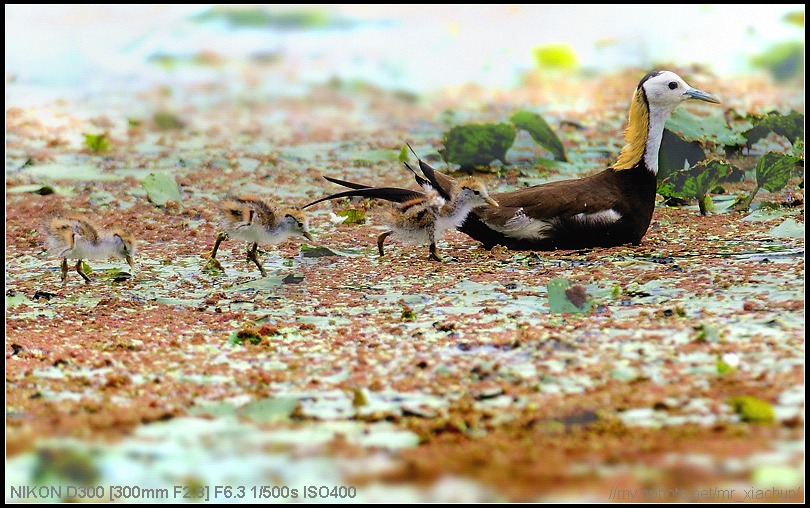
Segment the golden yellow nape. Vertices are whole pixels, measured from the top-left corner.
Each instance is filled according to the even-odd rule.
[[[622,149],[617,162],[611,167],[615,170],[621,170],[630,169],[640,162],[643,156],[647,140],[649,125],[649,110],[643,96],[643,92],[640,88],[635,91],[631,104],[628,121],[628,125],[624,133],[624,137],[627,144]]]

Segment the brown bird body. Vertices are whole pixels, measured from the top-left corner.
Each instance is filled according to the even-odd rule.
[[[61,270],[61,280],[65,285],[68,269],[67,259],[77,259],[75,269],[88,284],[92,281],[82,269],[82,260],[87,259],[107,259],[111,257],[116,257],[125,260],[133,271],[136,239],[129,233],[121,229],[114,229],[106,231],[97,226],[91,219],[81,215],[63,215],[57,214],[49,217],[45,223],[46,241],[50,252],[62,259]]]
[[[307,217],[303,211],[298,209],[278,206],[254,197],[242,196],[228,196],[219,203],[219,208],[222,218],[222,232],[218,234],[214,247],[209,257],[222,269],[215,257],[221,242],[229,237],[249,242],[247,253],[248,260],[253,261],[259,269],[263,277],[267,273],[258,259],[257,252],[258,244],[278,244],[289,238],[299,236],[314,241],[309,232]]]
[[[650,224],[654,208],[657,184],[656,175],[640,165],[617,173],[609,169],[588,177],[578,179],[557,181],[504,193],[494,193],[492,197],[499,203],[498,207],[482,207],[472,212],[458,230],[485,244],[486,248],[502,245],[513,250],[541,250],[572,249],[640,243]],[[443,186],[451,183],[445,176],[437,172],[437,179]]]
[[[626,143],[616,163],[598,174],[578,179],[551,182],[508,192],[493,193],[492,197],[500,206],[479,206],[469,214],[459,230],[482,243],[487,249],[500,245],[516,250],[545,250],[607,247],[625,244],[639,244],[647,231],[653,215],[657,187],[658,153],[666,120],[679,104],[691,98],[718,104],[718,98],[693,88],[671,71],[655,71],[645,75],[633,94],[625,136]],[[454,178],[436,171],[420,159],[419,164],[424,177],[417,174],[416,181],[423,185],[427,184],[444,196],[455,182]],[[356,189],[366,186],[343,183],[348,187]]]

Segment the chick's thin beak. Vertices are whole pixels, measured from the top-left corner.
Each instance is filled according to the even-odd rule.
[[[125,259],[133,272],[135,268],[134,263],[132,256],[126,256]]]
[[[488,196],[483,199],[489,204],[496,207],[499,207],[499,204],[492,198]]]
[[[689,97],[686,98],[692,99],[696,99],[712,103],[719,104],[720,100],[714,96],[710,94],[694,88],[691,88],[683,94]]]
[[[302,233],[304,237],[311,242],[315,242],[314,238],[311,235],[308,231],[306,231]]]

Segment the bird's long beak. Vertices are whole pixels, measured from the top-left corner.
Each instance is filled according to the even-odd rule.
[[[126,261],[129,265],[132,271],[134,272],[135,267],[134,266],[134,260],[132,256],[126,256],[125,259]]]
[[[484,201],[485,201],[489,204],[496,207],[499,207],[499,205],[493,198],[486,196],[488,197],[484,197]]]
[[[312,242],[315,242],[314,238],[313,238],[309,232],[303,232],[303,236],[308,240]]]
[[[720,104],[720,100],[714,96],[710,94],[694,88],[691,88],[685,92],[684,95],[688,96],[689,99],[696,99],[712,103]]]

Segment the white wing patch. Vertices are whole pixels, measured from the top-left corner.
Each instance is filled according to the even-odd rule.
[[[519,208],[511,218],[502,225],[488,224],[491,228],[506,235],[514,238],[529,239],[534,239],[538,240],[548,237],[550,232],[554,226],[553,220],[540,220],[531,218],[527,216],[523,208]]]
[[[574,219],[586,224],[609,224],[618,221],[622,216],[621,214],[613,209],[608,209],[593,213],[581,213],[574,215]]]

